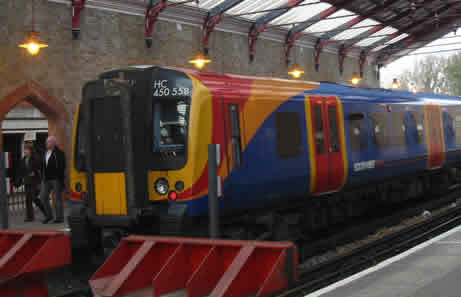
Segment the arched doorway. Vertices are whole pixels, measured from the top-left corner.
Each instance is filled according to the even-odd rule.
[[[46,117],[48,121],[48,134],[56,136],[58,145],[61,148],[65,151],[67,156],[69,156],[69,136],[70,129],[68,129],[71,124],[71,119],[63,104],[56,100],[56,98],[34,81],[29,81],[12,92],[0,101],[0,127],[8,112],[21,102],[26,101],[42,112]],[[3,134],[0,128],[0,151],[3,151]]]

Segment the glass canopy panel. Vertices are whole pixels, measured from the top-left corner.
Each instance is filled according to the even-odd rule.
[[[382,39],[389,35],[394,33],[398,31],[398,30],[392,27],[389,26],[382,29],[371,35],[369,36],[371,37],[362,40],[357,43],[356,46],[363,47],[369,46],[377,41]],[[369,28],[367,29],[372,29],[370,28]]]
[[[372,28],[370,26],[378,25],[379,23],[373,20],[369,19],[366,19],[351,27],[350,29],[346,30],[332,38],[334,40],[345,40],[352,39],[357,36]]]
[[[370,46],[371,45],[385,38],[384,36],[377,36],[375,37],[369,37],[360,41],[361,42],[356,43],[355,46],[364,47]]]
[[[390,45],[395,43],[409,36],[409,35],[405,33],[400,35],[388,42],[383,45],[377,47],[372,50],[376,52],[377,52],[389,46]]]
[[[295,7],[291,9],[287,12],[283,14],[279,17],[273,20],[270,24],[275,25],[285,24],[290,23],[297,23],[305,21],[315,16],[321,12],[331,7],[331,5],[327,3],[318,3],[318,0],[308,0],[301,3],[304,6]],[[286,4],[286,0],[282,2]]]
[[[455,35],[455,33],[450,33],[440,37],[442,39],[438,39],[431,42],[421,47],[413,52],[414,53],[422,54],[427,53],[433,53],[439,51],[452,51],[453,53],[459,50],[460,48],[461,40],[461,36],[459,35]]]
[[[440,37],[441,39],[437,39],[427,44],[420,48],[421,49],[434,51],[443,50],[450,50],[458,48],[460,48],[461,40],[461,35],[457,35],[453,32],[451,33],[450,33]],[[428,47],[430,48],[425,48]]]
[[[383,45],[379,46],[372,50],[375,52],[379,51],[385,48],[386,47],[388,46],[386,45]]]
[[[287,0],[275,0],[271,1],[263,0],[246,0],[231,9],[226,12],[231,15],[241,14],[254,12],[278,8],[286,4]],[[242,17],[250,20],[254,20],[269,12],[262,12],[260,13],[250,14],[242,16]]]
[[[194,2],[185,3],[187,4],[186,5],[194,7],[198,7],[203,9],[208,10],[225,1],[227,0],[200,0],[198,5]],[[168,0],[171,2],[182,2],[185,0]]]
[[[292,8],[287,12],[270,22],[271,25],[296,24],[309,20],[332,6],[331,4],[323,2],[319,2],[319,0],[306,0],[301,2],[300,6]],[[233,15],[250,14],[240,16],[250,21],[253,21],[269,12],[252,13],[258,11],[276,9],[286,5],[289,0],[245,0],[226,12],[226,14]],[[342,8],[324,20],[320,20],[316,23],[306,29],[305,32],[318,37],[325,33],[338,27],[350,21],[358,15]],[[339,41],[352,40],[356,37],[372,28],[372,26],[380,24],[372,19],[365,19],[365,20],[331,38]],[[362,47],[368,46],[385,37],[386,34],[393,34],[398,30],[392,27],[387,27],[366,38],[361,40],[355,45]],[[226,1],[227,0],[200,0],[198,6],[194,1],[186,4],[193,7],[198,7],[205,10],[209,10]],[[388,42],[384,47],[405,38],[408,35],[404,34]],[[293,26],[280,26],[285,29],[289,29]],[[172,2],[181,2],[185,0],[169,0]]]
[[[390,45],[402,40],[410,35],[407,34],[405,33],[403,34],[402,34],[391,40],[386,43],[386,45]]]
[[[356,15],[345,9],[342,9],[331,15],[324,20],[320,21],[306,29],[304,32],[312,34],[316,36],[319,36],[326,32],[335,28],[353,19]]]

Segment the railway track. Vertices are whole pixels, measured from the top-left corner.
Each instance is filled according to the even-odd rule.
[[[354,220],[349,224],[333,230],[329,230],[330,235],[317,238],[307,244],[302,244],[301,257],[302,261],[324,253],[328,250],[335,248],[366,237],[381,229],[396,226],[406,219],[418,216],[424,211],[435,211],[444,207],[457,200],[461,195],[461,184],[456,184],[451,187],[450,192],[442,196],[430,199],[429,196],[423,197],[416,203],[412,201],[396,205],[394,208],[386,209],[383,212],[373,213],[367,217],[364,217]],[[375,216],[371,220],[370,216]]]
[[[456,226],[461,224],[461,205],[453,208],[431,217],[426,220],[398,231],[382,238],[365,244],[358,248],[320,264],[301,270],[298,285],[276,296],[278,297],[292,297],[303,296],[352,275],[413,247],[429,239],[447,231]]]

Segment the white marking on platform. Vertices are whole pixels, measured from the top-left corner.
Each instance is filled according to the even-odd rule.
[[[331,285],[306,295],[305,297],[317,297],[332,291],[338,288],[346,285],[365,276],[381,269],[387,266],[403,259],[410,255],[415,253],[420,250],[425,248],[432,244],[457,232],[461,231],[461,226],[459,226],[427,241],[408,250],[384,261],[379,263],[376,265],[353,275],[349,277],[335,283]]]
[[[440,241],[438,242],[436,243],[438,244],[461,244],[461,241]]]

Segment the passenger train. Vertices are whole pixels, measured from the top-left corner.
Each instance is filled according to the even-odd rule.
[[[97,80],[89,82],[83,88],[83,98],[75,117],[71,181],[72,199],[79,202],[69,219],[76,244],[91,241],[87,236],[108,229],[170,235],[207,236],[208,208],[208,144],[217,144],[219,206],[222,228],[222,237],[248,239],[295,240],[314,230],[322,229],[332,223],[345,220],[365,203],[370,207],[377,207],[386,202],[420,197],[424,192],[442,193],[458,178],[461,161],[461,98],[440,95],[355,87],[332,83],[220,74],[179,68],[148,66],[134,66],[103,72]]]

